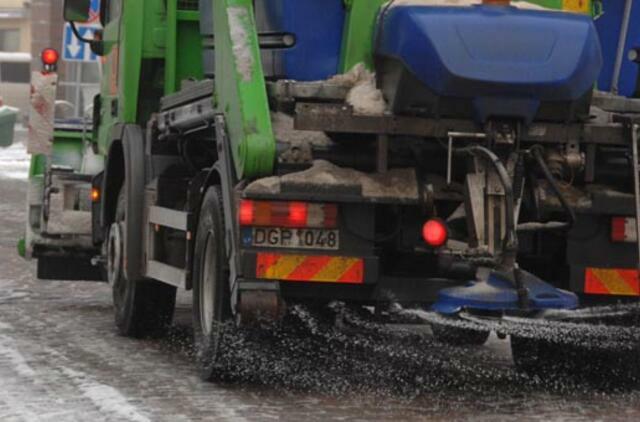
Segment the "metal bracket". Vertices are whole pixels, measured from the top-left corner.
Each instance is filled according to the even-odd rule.
[[[638,137],[638,133],[640,130],[640,125],[634,123],[630,124],[633,160],[634,180],[635,209],[636,227],[638,256],[637,267],[638,271],[640,271],[640,171]]]
[[[377,141],[377,173],[385,173],[388,171],[389,163],[389,137],[386,135],[379,135]]]
[[[452,181],[453,165],[453,141],[459,139],[486,139],[487,135],[485,133],[473,132],[448,132],[448,142],[447,165],[447,185],[451,185]]]
[[[217,164],[220,170],[221,188],[223,200],[225,231],[230,276],[229,280],[231,295],[231,306],[233,314],[236,315],[238,300],[238,284],[241,274],[240,270],[241,266],[239,251],[239,241],[235,223],[236,219],[235,194],[236,177],[229,141],[227,134],[225,118],[222,114],[215,115],[215,126],[217,147],[219,160]]]

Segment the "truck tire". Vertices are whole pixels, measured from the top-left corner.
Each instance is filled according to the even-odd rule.
[[[217,381],[221,379],[221,373],[219,359],[225,344],[225,338],[232,327],[231,297],[230,293],[228,264],[226,259],[224,215],[221,193],[220,189],[215,186],[208,189],[203,201],[200,212],[195,244],[193,275],[193,320],[198,372],[201,378],[206,381]]]
[[[115,321],[119,333],[124,336],[138,338],[163,336],[172,323],[176,297],[176,288],[156,281],[144,280],[128,280],[123,267],[125,246],[125,238],[122,234],[126,219],[126,198],[124,187],[119,193],[115,221],[112,225],[108,237],[108,267],[107,271],[113,294]]]
[[[488,339],[491,331],[483,331],[471,329],[454,327],[438,324],[432,324],[431,327],[434,337],[439,341],[443,343],[458,346],[482,346]]]

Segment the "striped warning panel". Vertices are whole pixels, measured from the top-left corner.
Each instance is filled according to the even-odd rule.
[[[273,280],[330,283],[361,284],[364,282],[364,261],[360,258],[333,256],[314,256],[265,253],[258,253],[256,264],[256,278]]]
[[[592,0],[562,0],[562,10],[567,11],[587,14],[591,13],[592,9]]]
[[[605,295],[634,296],[640,295],[640,282],[637,269],[611,269],[587,268],[585,271],[585,293]]]

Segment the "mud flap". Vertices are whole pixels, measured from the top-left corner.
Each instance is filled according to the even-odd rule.
[[[41,280],[88,281],[104,281],[100,267],[93,266],[89,258],[51,257],[39,257],[37,268],[37,277]]]

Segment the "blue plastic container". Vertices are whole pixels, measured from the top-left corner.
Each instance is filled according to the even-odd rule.
[[[266,0],[264,4],[270,29],[295,34],[297,42],[293,48],[282,50],[283,57],[284,77],[301,81],[309,81],[325,79],[336,74],[338,70],[343,31],[345,20],[345,11],[343,0]]]
[[[602,58],[598,34],[591,18],[583,15],[518,9],[511,7],[488,7],[480,6],[467,8],[415,6],[396,6],[388,11],[378,32],[378,47],[376,53],[379,59],[400,62],[416,78],[435,95],[441,98],[469,99],[481,121],[494,115],[512,114],[530,121],[542,104],[576,102],[588,96],[600,73]]]
[[[600,35],[603,50],[604,62],[604,66],[598,82],[598,86],[599,90],[610,91],[613,78],[613,73],[625,2],[624,0],[604,1],[604,14],[596,20],[596,26]],[[630,48],[640,47],[640,6],[640,1],[635,1],[632,10],[628,35],[619,86],[619,94],[627,96],[631,96],[635,89],[638,71],[638,66],[627,59],[627,55]]]

